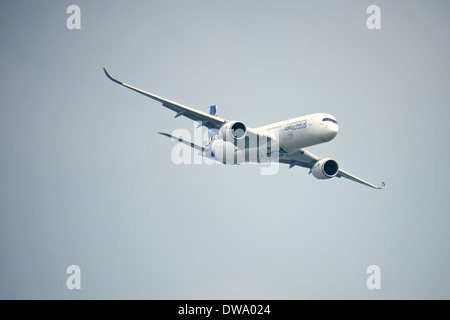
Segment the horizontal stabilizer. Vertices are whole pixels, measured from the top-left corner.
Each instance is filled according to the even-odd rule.
[[[194,143],[183,139],[179,137],[174,136],[170,134],[161,132],[157,132],[160,134],[173,139],[177,141],[187,145],[195,149],[203,152],[205,149],[205,147],[195,144]]]

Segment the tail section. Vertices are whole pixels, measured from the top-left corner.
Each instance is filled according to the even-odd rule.
[[[218,135],[218,131],[214,129],[208,129],[208,142],[210,142],[214,140]],[[217,106],[215,105],[209,106],[210,110],[209,114],[215,116],[217,116]]]

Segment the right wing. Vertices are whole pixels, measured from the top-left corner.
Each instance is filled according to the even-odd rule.
[[[336,176],[340,178],[340,177],[344,177],[345,178],[362,184],[376,189],[383,189],[384,187],[384,182],[383,182],[381,187],[376,186],[363,180],[352,175],[340,169],[337,175]]]
[[[175,117],[184,116],[192,120],[199,122],[204,126],[210,129],[218,129],[224,125],[228,120],[223,119],[191,108],[166,99],[153,94],[134,87],[125,83],[114,78],[109,74],[105,68],[103,69],[107,77],[114,82],[125,87],[137,92],[157,101],[162,103],[163,106],[176,112]]]

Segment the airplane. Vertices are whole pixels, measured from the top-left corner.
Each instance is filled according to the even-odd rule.
[[[384,189],[385,183],[380,187],[365,181],[341,169],[336,161],[330,158],[321,158],[304,149],[310,146],[328,142],[335,138],[340,128],[335,117],[326,113],[315,113],[255,128],[248,127],[241,121],[230,121],[217,116],[217,108],[214,104],[207,113],[188,107],[134,87],[114,78],[103,68],[104,72],[108,78],[114,82],[159,102],[165,107],[175,112],[175,118],[183,116],[200,123],[198,127],[205,126],[208,130],[209,142],[204,146],[198,145],[167,133],[158,132],[162,135],[178,141],[200,151],[204,157],[210,158],[225,164],[239,164],[249,162],[264,163],[275,161],[284,164],[288,164],[290,168],[297,166],[309,169],[313,176],[318,179],[345,178],[375,189]]]

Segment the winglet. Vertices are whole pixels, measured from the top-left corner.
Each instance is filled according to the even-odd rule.
[[[383,182],[382,181],[381,186],[375,186],[375,189],[381,190],[385,189],[385,182]]]
[[[103,66],[103,70],[105,74],[108,78],[114,82],[115,82],[122,85],[123,83],[120,81],[112,77]]]

